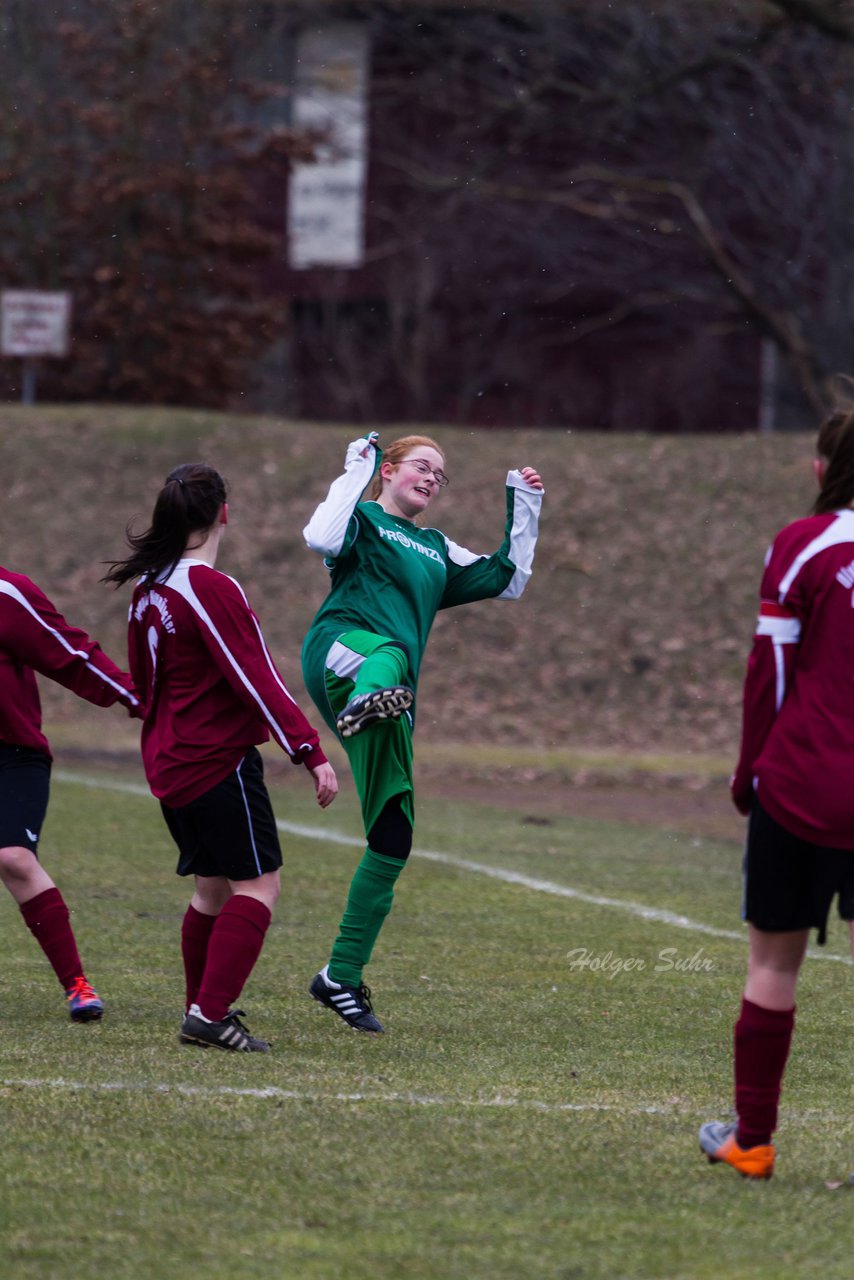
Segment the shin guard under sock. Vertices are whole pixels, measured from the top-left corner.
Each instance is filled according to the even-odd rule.
[[[327,972],[333,981],[358,987],[362,981],[362,970],[369,960],[382,925],[392,906],[395,883],[405,865],[405,860],[392,858],[367,848],[352,880],[346,908],[332,952]]]
[[[181,938],[181,946],[185,977],[186,996],[185,1001],[185,1009],[189,1011],[190,1005],[197,1002],[205,967],[209,941],[217,916],[201,913],[190,904],[182,921]]]
[[[196,1002],[207,1019],[214,1022],[221,1021],[239,996],[259,956],[271,918],[271,912],[265,904],[244,894],[233,894],[215,920],[208,943],[206,963]]]
[[[22,903],[19,908],[25,922],[49,961],[63,989],[67,990],[76,978],[84,974],[67,907],[60,892],[55,886]]]
[[[735,1102],[738,1119],[738,1143],[743,1149],[769,1143],[776,1126],[781,1086],[794,1028],[795,1008],[784,1011],[768,1010],[743,998],[740,1016],[734,1027]]]

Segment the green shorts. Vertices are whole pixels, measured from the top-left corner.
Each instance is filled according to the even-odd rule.
[[[377,722],[361,732],[341,740],[349,761],[360,802],[365,832],[370,831],[388,801],[400,795],[402,811],[414,827],[412,721],[407,713],[396,719]],[[304,671],[307,687],[327,723],[334,726],[335,719],[352,696],[358,671],[365,659],[382,646],[396,643],[395,639],[359,629],[340,634],[326,652],[322,673],[306,665]]]

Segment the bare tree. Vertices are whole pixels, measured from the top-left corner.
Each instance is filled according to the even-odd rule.
[[[363,7],[374,43],[371,223],[366,290],[385,310],[389,333],[385,346],[360,345],[358,326],[348,325],[349,365],[327,360],[326,382],[339,385],[339,403],[357,410],[349,385],[353,367],[370,361],[374,383],[392,382],[413,417],[436,411],[435,371],[451,385],[443,403],[447,416],[478,420],[478,402],[534,378],[554,414],[566,361],[577,351],[573,387],[583,375],[583,352],[619,352],[640,341],[666,345],[693,334],[711,350],[713,342],[767,339],[780,351],[809,406],[821,409],[835,364],[827,326],[832,250],[851,258],[854,238],[841,215],[851,143],[852,72],[848,7],[831,2],[660,3],[535,0],[521,7],[468,6],[464,12],[435,6]],[[320,331],[335,352],[336,334],[329,326]],[[698,401],[706,391],[693,380]]]
[[[220,405],[246,386],[251,366],[285,320],[285,307],[261,289],[261,269],[282,255],[283,225],[264,227],[259,208],[268,175],[282,202],[289,158],[305,146],[283,124],[256,123],[256,105],[282,90],[262,77],[244,77],[238,55],[249,33],[256,46],[264,37],[250,6],[193,3],[189,0],[80,0],[73,6],[9,0],[0,16],[0,103],[5,123],[0,142],[0,277],[6,286],[71,289],[75,316],[72,358],[45,371],[46,392],[63,396]]]
[[[3,284],[73,289],[76,314],[74,360],[55,366],[56,394],[225,405],[249,389],[257,360],[286,326],[291,291],[301,394],[283,407],[364,419],[386,416],[505,422],[518,392],[532,421],[567,422],[582,403],[587,424],[625,424],[638,397],[669,396],[671,428],[696,424],[723,378],[737,379],[727,393],[737,400],[760,337],[781,353],[805,402],[817,409],[827,398],[827,381],[845,359],[854,272],[854,233],[847,213],[852,149],[854,22],[848,0],[705,0],[701,6],[678,0],[507,0],[507,4],[291,0],[109,0],[76,0],[74,7],[40,0],[6,0],[0,12],[0,278]],[[312,141],[290,129],[288,50],[298,27],[343,16],[369,25],[372,51],[368,232],[364,268],[304,282],[284,269],[285,190],[292,157],[310,157]]]

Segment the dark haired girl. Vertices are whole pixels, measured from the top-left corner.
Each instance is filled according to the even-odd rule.
[[[130,607],[129,648],[131,670],[148,701],[142,732],[142,756],[148,782],[179,850],[177,874],[194,876],[195,889],[181,927],[186,989],[186,1010],[179,1041],[237,1051],[267,1052],[270,1044],[250,1035],[233,1006],[258,959],[280,887],[281,850],[257,745],[273,737],[295,764],[304,764],[313,777],[319,806],[326,807],[337,794],[337,780],[312,728],[287,690],[271,658],[258,623],[238,582],[214,568],[228,516],[225,483],[213,467],[187,463],[172,470],[156,500],[150,529],[127,537],[133,554],[113,565],[105,580],[119,584],[138,578]]]
[[[749,817],[745,863],[744,917],[749,923],[749,963],[741,1010],[734,1033],[736,1123],[710,1122],[700,1129],[700,1147],[712,1162],[724,1161],[749,1178],[771,1178],[775,1163],[774,1133],[782,1081],[793,1033],[797,979],[813,927],[824,944],[829,910],[835,895],[841,917],[854,920],[854,790],[851,783],[854,737],[854,413],[832,415],[820,429],[814,469],[820,488],[811,516],[796,521],[780,531],[769,552],[761,585],[759,616],[745,682],[741,752],[731,785],[735,807]]]

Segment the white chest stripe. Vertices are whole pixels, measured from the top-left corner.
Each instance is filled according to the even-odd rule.
[[[820,535],[808,544],[798,555],[781,581],[779,587],[779,600],[782,604],[795,579],[806,563],[824,550],[834,546],[850,542],[854,544],[854,511],[845,510],[838,513],[833,523]]]
[[[273,731],[276,738],[289,755],[293,755],[295,750],[290,744],[284,731],[254,685],[250,681],[219,633],[213,621],[189,583],[188,571],[179,565],[168,581],[168,586],[177,591],[187,602],[203,621],[218,644],[230,665],[243,685],[250,694]],[[262,645],[269,665],[270,659],[265,646]]]

